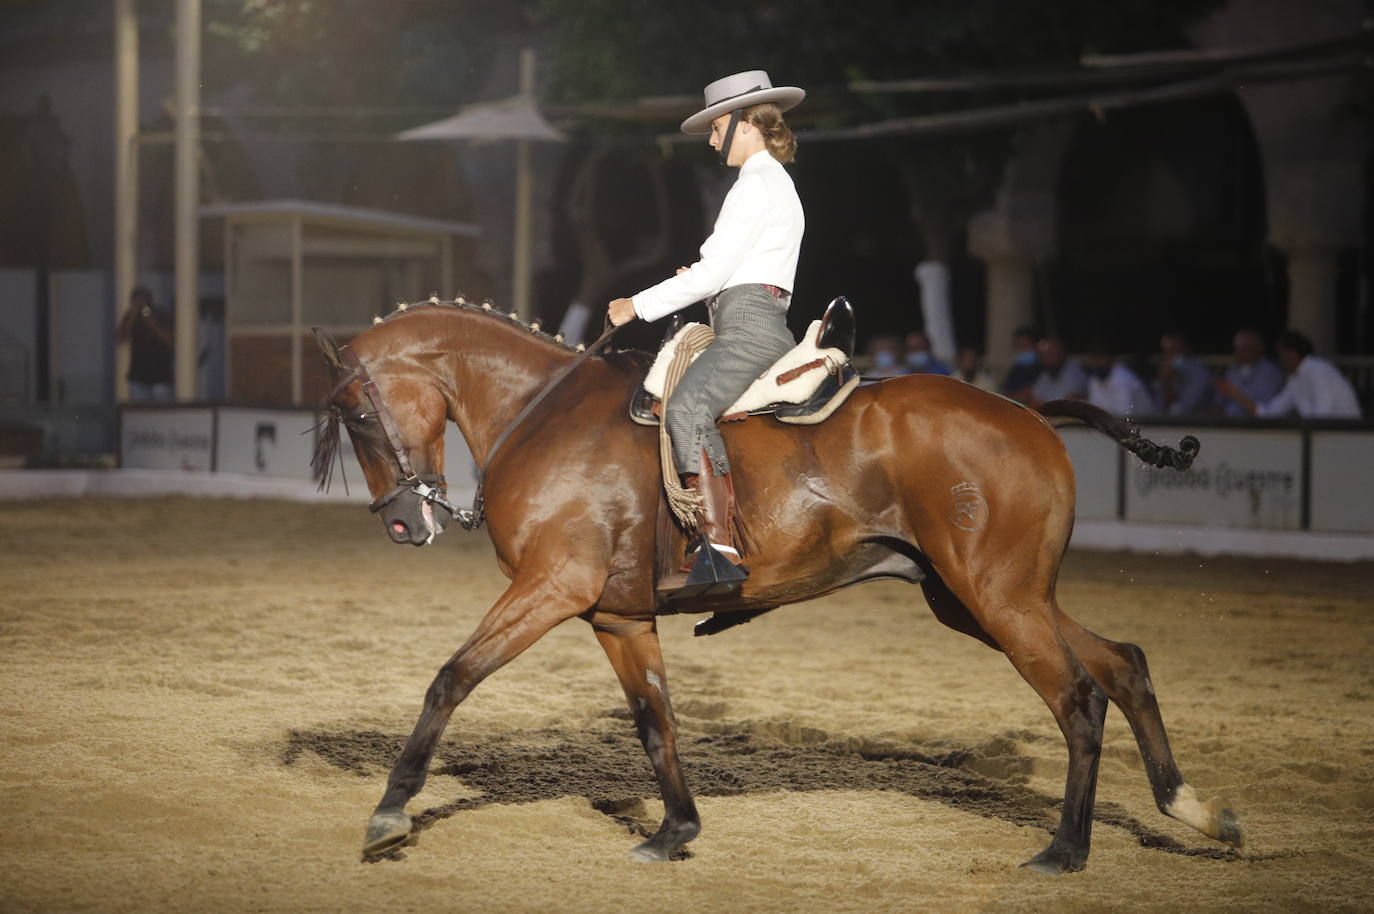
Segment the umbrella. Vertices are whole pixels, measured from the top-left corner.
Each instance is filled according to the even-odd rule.
[[[508,98],[465,106],[456,115],[400,132],[398,138],[405,141],[458,140],[485,142],[514,139],[517,144],[517,164],[513,298],[516,311],[528,314],[531,235],[532,166],[529,146],[531,142],[566,142],[565,135],[546,121],[536,104],[533,92],[534,74],[534,51],[525,48],[521,55],[520,93]]]

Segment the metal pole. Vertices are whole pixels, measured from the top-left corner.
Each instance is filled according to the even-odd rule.
[[[198,340],[199,243],[198,238],[198,125],[200,57],[200,0],[177,0],[175,99],[176,116],[174,177],[175,192],[175,398],[179,401],[193,400],[196,395]]]
[[[454,298],[457,293],[454,287],[452,263],[452,236],[445,234],[441,238],[440,245],[439,294],[441,298]]]
[[[136,0],[115,0],[115,71],[114,202],[115,214],[114,237],[114,318],[117,325],[129,302],[130,295],[136,283],[137,267],[136,254],[138,186],[138,157],[137,136],[139,116],[138,98],[139,58]],[[128,398],[129,349],[127,344],[115,344],[113,397],[118,403]]]
[[[534,317],[530,312],[530,272],[532,221],[531,215],[532,192],[532,170],[530,140],[517,140],[516,203],[513,272],[513,305],[515,310],[527,318]],[[534,49],[526,48],[521,51],[520,64],[520,94],[532,96],[534,89],[535,55]]]
[[[303,399],[303,365],[302,361],[303,323],[303,219],[298,215],[293,217],[291,224],[291,262],[290,266],[291,312],[290,340],[291,376],[291,405],[298,405]]]

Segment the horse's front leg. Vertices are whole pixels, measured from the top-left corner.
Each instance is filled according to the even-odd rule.
[[[454,709],[487,676],[508,663],[559,623],[584,612],[598,600],[602,584],[589,575],[580,585],[565,578],[557,581],[543,575],[517,579],[493,606],[468,640],[440,669],[426,693],[422,712],[390,775],[387,788],[368,825],[362,853],[375,854],[406,839],[412,824],[404,809],[408,801],[422,789],[435,747]]]
[[[662,656],[654,620],[633,621],[597,612],[590,620],[598,638],[619,678],[629,703],[640,739],[654,769],[665,807],[664,817],[656,833],[631,851],[632,859],[649,862],[666,861],[678,849],[699,834],[700,822],[693,798],[686,784],[676,746],[676,723],[672,713]]]

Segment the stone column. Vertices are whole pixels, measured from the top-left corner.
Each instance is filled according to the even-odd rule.
[[[1336,350],[1338,254],[1360,243],[1365,181],[1362,165],[1369,148],[1369,137],[1358,113],[1358,85],[1349,77],[1331,77],[1243,87],[1237,93],[1251,120],[1263,160],[1269,242],[1288,257],[1288,325],[1310,337],[1319,353],[1328,354]],[[1364,5],[1358,0],[1313,0],[1299,5],[1282,0],[1233,0],[1190,32],[1201,48],[1241,48],[1278,46],[1360,34]]]
[[[997,378],[1011,366],[1011,335],[1017,327],[1034,323],[1034,281],[1036,264],[1048,259],[1055,250],[1057,222],[1056,188],[1060,163],[1073,129],[1069,125],[1056,123],[1033,128],[1023,136],[1019,150],[1011,159],[993,207],[973,217],[968,224],[968,250],[986,264],[986,368]]]
[[[1288,326],[1310,337],[1317,352],[1330,354],[1340,349],[1336,336],[1337,286],[1338,269],[1337,250],[1330,248],[1291,248],[1286,248],[1289,298],[1287,320]]]

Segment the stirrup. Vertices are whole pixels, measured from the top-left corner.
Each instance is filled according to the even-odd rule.
[[[725,595],[736,591],[748,577],[748,568],[733,564],[703,536],[695,555],[695,559],[682,588],[668,595],[671,600]]]

